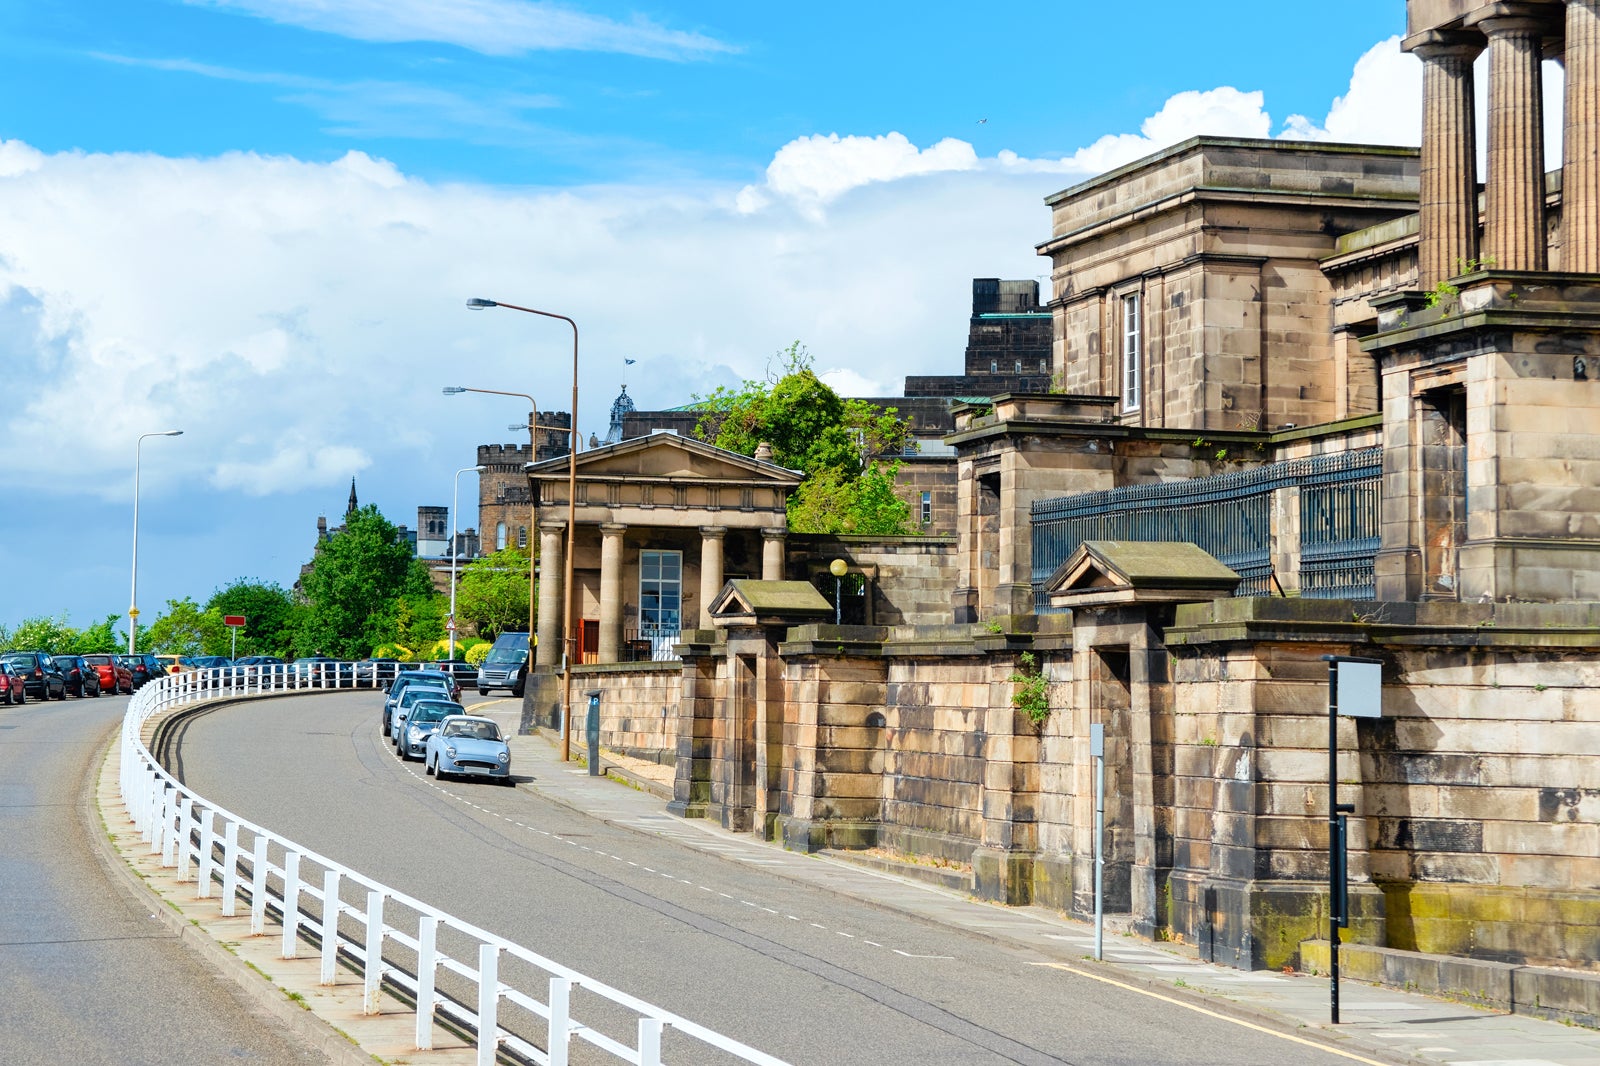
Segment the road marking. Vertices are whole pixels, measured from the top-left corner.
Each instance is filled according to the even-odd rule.
[[[1060,963],[1032,963],[1031,965],[1057,969],[1129,991],[1270,1036],[1290,1042],[1314,1048],[1329,1054],[1371,1066],[1386,1066],[1381,1062],[1317,1042],[1286,1034],[1142,988],[1079,968]]]
[[[954,957],[941,955],[925,955],[908,953],[899,949],[891,949],[897,954],[907,958],[926,960],[953,960]]]

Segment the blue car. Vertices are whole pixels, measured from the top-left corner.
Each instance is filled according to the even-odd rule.
[[[491,778],[507,785],[514,785],[510,769],[510,755],[508,743],[502,736],[495,721],[485,717],[457,715],[448,718],[425,740],[425,772],[442,780],[450,775]]]
[[[436,698],[458,700],[460,696],[459,686],[453,686],[453,680],[441,673],[418,671],[401,673],[388,690],[385,696],[382,718],[381,734],[386,737],[392,736],[392,727],[396,712],[407,690],[413,687],[430,689]]]
[[[427,740],[447,717],[465,715],[465,710],[460,704],[436,698],[421,698],[406,707],[403,702],[401,712],[397,713],[395,731],[395,747],[397,755],[403,760],[423,757]]]

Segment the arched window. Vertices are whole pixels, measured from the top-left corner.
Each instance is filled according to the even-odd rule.
[[[497,524],[495,543],[497,551],[505,548],[507,543],[507,528],[504,522]]]
[[[517,543],[519,549],[526,550],[528,542],[528,534],[527,527],[519,527]]]

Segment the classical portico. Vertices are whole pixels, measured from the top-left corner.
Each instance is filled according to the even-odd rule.
[[[683,628],[710,628],[709,605],[730,578],[777,580],[783,576],[787,496],[800,482],[800,473],[674,434],[661,433],[591,449],[577,457],[573,607],[577,661],[590,663],[669,658]],[[561,458],[530,465],[540,543],[536,667],[549,673],[561,666],[568,485],[568,460]]]

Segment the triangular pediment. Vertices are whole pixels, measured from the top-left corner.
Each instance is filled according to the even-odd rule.
[[[735,579],[727,582],[711,603],[710,613],[715,625],[797,625],[832,618],[836,609],[813,585],[805,581],[769,581],[745,579]]]
[[[776,485],[796,486],[801,479],[801,473],[673,433],[657,433],[578,453],[577,476],[586,479],[665,478],[707,481],[770,482]],[[564,456],[529,466],[529,473],[538,478],[567,477],[569,460]]]
[[[1231,596],[1242,579],[1240,575],[1197,546],[1188,542],[1084,541],[1047,581],[1046,590],[1052,606],[1069,608],[1107,604],[1200,602]]]

